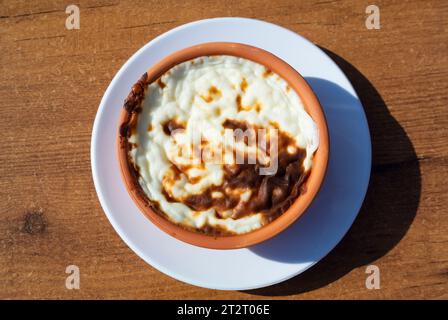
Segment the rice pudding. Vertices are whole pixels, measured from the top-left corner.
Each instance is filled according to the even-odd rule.
[[[159,77],[156,81],[149,83],[146,74],[135,84],[124,105],[129,117],[120,127],[120,142],[126,144],[129,162],[142,193],[156,212],[172,222],[188,229],[213,235],[224,235],[242,234],[258,229],[275,219],[288,209],[302,191],[313,164],[313,155],[319,144],[319,133],[316,125],[305,109],[300,97],[283,79],[262,65],[243,58],[223,55],[199,57],[176,65]]]

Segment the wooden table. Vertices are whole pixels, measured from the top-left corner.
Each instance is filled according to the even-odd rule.
[[[67,1],[2,1],[0,5],[0,32],[1,56],[0,91],[1,98],[0,184],[0,298],[137,298],[141,299],[218,298],[226,299],[285,298],[291,299],[314,298],[448,298],[448,34],[448,6],[446,1],[374,1],[380,10],[381,30],[368,30],[365,25],[367,1],[177,1],[129,2],[114,0],[75,2],[80,8],[81,21],[80,30],[67,30],[65,26]],[[344,239],[329,255],[309,271],[287,282],[263,289],[241,292],[227,292],[202,289],[173,280],[148,265],[135,255],[118,236],[102,211],[92,182],[89,150],[93,122],[101,97],[116,72],[135,51],[156,36],[177,26],[194,20],[220,16],[244,16],[266,20],[294,30],[321,46],[347,74],[362,99],[370,126],[374,152],[371,182],[366,200],[357,220]],[[65,289],[66,265],[79,265],[81,273],[81,290]],[[366,267],[372,263],[380,268],[381,290],[369,290],[365,288]]]

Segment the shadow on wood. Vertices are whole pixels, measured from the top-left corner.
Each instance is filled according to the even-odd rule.
[[[265,288],[243,291],[252,295],[271,296],[292,295],[317,289],[325,286],[337,280],[357,267],[371,264],[389,252],[405,235],[415,217],[419,201],[421,189],[421,179],[418,159],[412,144],[406,133],[399,123],[393,118],[381,96],[367,78],[352,65],[336,54],[326,49],[320,48],[328,54],[345,73],[354,87],[364,107],[369,124],[373,151],[372,173],[368,190],[364,203],[359,214],[351,228],[340,243],[328,255],[309,270],[285,282]],[[312,87],[317,87],[321,90],[344,90],[333,83],[322,79],[312,78],[306,78]],[[268,253],[266,258],[275,259],[281,259],[281,254],[275,254],[270,257]]]

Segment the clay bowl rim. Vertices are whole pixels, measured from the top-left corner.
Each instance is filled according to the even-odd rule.
[[[179,240],[197,246],[212,249],[237,249],[255,245],[274,237],[290,226],[305,213],[317,194],[324,180],[328,164],[329,154],[329,138],[327,124],[323,110],[314,92],[304,78],[292,67],[284,61],[271,53],[262,49],[245,44],[229,42],[207,42],[179,50],[165,57],[147,70],[147,84],[155,81],[163,74],[174,66],[185,61],[202,56],[229,55],[248,59],[263,65],[287,81],[291,89],[295,90],[304,104],[306,110],[317,124],[319,131],[319,146],[314,156],[310,175],[305,183],[306,191],[300,194],[288,209],[275,220],[260,228],[245,234],[226,236],[214,236],[191,231],[173,223],[156,212],[151,208],[132,171],[128,156],[127,144],[121,141],[119,129],[128,117],[128,112],[123,108],[120,114],[117,137],[117,154],[122,178],[129,194],[142,213],[161,230]]]

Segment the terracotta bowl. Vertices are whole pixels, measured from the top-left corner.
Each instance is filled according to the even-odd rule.
[[[119,122],[119,131],[117,141],[118,158],[124,183],[133,200],[143,213],[159,228],[173,237],[193,245],[214,249],[233,249],[251,246],[267,240],[282,232],[301,216],[302,216],[315,197],[323,181],[326,172],[329,155],[329,141],[327,125],[323,111],[316,96],[308,84],[298,72],[285,62],[271,53],[255,47],[237,43],[216,42],[201,44],[178,51],[168,56],[147,70],[147,81],[150,83],[157,80],[160,76],[174,66],[185,61],[202,56],[219,55],[228,55],[240,57],[259,63],[276,73],[289,83],[290,87],[297,92],[304,104],[306,110],[317,124],[319,131],[319,146],[314,156],[311,172],[305,183],[304,190],[287,210],[275,220],[259,229],[245,234],[226,236],[212,236],[188,230],[171,222],[155,212],[151,207],[136,178],[132,165],[128,160],[128,147],[120,133],[123,124],[129,121],[130,113],[123,108]]]

